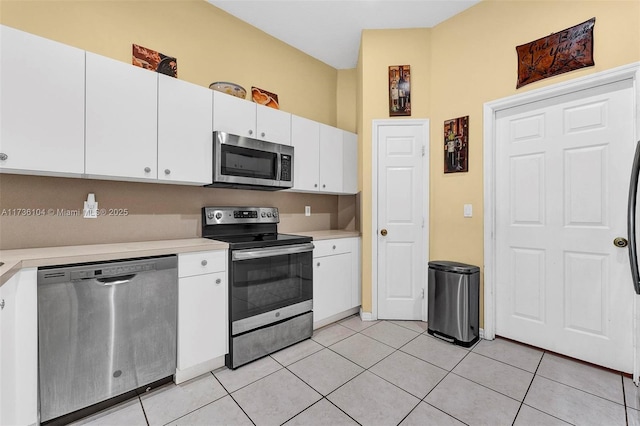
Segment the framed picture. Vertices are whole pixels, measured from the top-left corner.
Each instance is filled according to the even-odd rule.
[[[410,65],[400,65],[398,66],[389,66],[389,116],[411,116],[410,78]]]
[[[171,76],[177,78],[177,59],[163,54],[148,48],[134,44],[132,46],[132,64],[137,66]]]
[[[444,121],[444,173],[468,172],[468,148],[469,116]]]
[[[270,107],[275,109],[279,109],[278,95],[256,87],[252,86],[251,91],[252,96],[252,100],[256,103]]]

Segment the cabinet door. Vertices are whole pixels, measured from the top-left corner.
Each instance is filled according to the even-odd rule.
[[[281,144],[291,145],[291,114],[283,111],[261,105],[256,105],[256,127],[258,139]]]
[[[294,181],[293,190],[308,191],[312,191],[317,192],[319,185],[319,153],[320,123],[300,117],[292,115],[291,128],[292,144],[294,147]]]
[[[314,295],[313,307],[314,315],[314,323],[340,313],[351,308],[352,296],[351,271],[352,265],[350,252],[336,255],[314,258],[314,264],[315,268],[314,273],[314,281],[313,285]]]
[[[357,134],[349,132],[343,131],[343,192],[349,194],[357,194],[358,176],[358,147]]]
[[[213,106],[213,128],[217,131],[221,131],[241,136],[256,137],[256,104],[221,92],[214,91],[213,94],[214,101]]]
[[[320,124],[320,146],[319,150],[320,166],[320,192],[342,193],[343,188],[343,139],[342,130],[322,124]]]
[[[226,272],[193,276],[179,279],[178,332],[178,369],[183,370],[226,354],[228,342],[227,337],[227,285]]]
[[[157,73],[98,55],[86,52],[86,174],[94,176],[141,180],[157,179]]]
[[[38,369],[37,360],[37,292],[36,288],[37,276],[37,268],[22,269],[0,288],[0,300],[4,300],[4,306],[0,311],[0,339],[2,343],[0,350],[0,409],[0,424],[4,425],[17,424],[36,424],[38,407],[37,400],[37,373]]]
[[[163,74],[158,74],[158,180],[169,183],[184,183],[200,185],[210,184],[212,180],[212,112],[213,106],[212,101],[213,95],[210,89],[192,84]]]
[[[84,123],[85,51],[4,26],[0,26],[0,88],[0,153],[6,154],[6,160],[0,160],[0,170],[10,172],[68,176],[78,176],[84,173]]]

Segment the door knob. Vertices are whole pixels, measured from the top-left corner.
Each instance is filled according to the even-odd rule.
[[[627,246],[628,244],[628,240],[622,237],[618,237],[613,240],[614,247],[615,246],[621,248],[623,248]]]
[[[382,229],[380,232],[382,236],[386,236],[387,235],[387,231],[386,229]]]

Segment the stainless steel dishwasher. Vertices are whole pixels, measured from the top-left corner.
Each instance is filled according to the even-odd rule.
[[[37,285],[38,295],[39,385],[40,421],[46,422],[145,386],[174,374],[176,369],[177,279],[177,256],[163,256],[101,263],[81,264],[39,268]]]

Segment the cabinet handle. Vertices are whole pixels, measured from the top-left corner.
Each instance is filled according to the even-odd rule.
[[[317,262],[317,267],[321,266],[320,265],[320,262]]]
[[[149,167],[145,167],[144,171],[146,172],[144,173],[149,173],[151,172],[151,168]]]
[[[250,135],[254,134],[253,133],[253,130],[249,130],[248,133]]]
[[[5,306],[5,301],[4,299],[0,299],[0,310],[3,310]]]
[[[325,188],[326,188],[326,184],[323,184],[322,187]]]
[[[164,171],[165,175],[170,175],[171,172],[170,169],[165,169]]]
[[[202,260],[201,263],[202,266],[206,266],[208,262],[207,262],[206,258],[205,260]]]
[[[336,249],[336,245],[333,245],[332,249],[333,248],[334,251]]]
[[[8,159],[8,155],[5,153],[0,153],[0,161],[4,161]]]
[[[265,137],[266,136],[265,132],[261,132],[261,137]]]
[[[222,282],[220,278],[218,278],[217,280],[216,278],[215,284],[218,285],[222,283],[220,282]]]
[[[315,185],[314,183],[314,187],[317,188],[318,186],[317,182]]]

